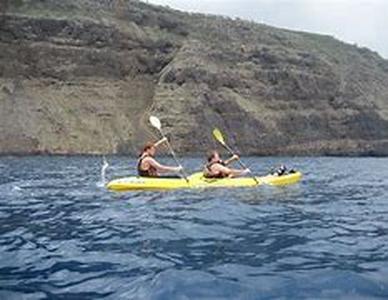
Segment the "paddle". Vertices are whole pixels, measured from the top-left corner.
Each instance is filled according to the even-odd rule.
[[[160,133],[163,138],[165,138],[165,136],[163,132],[161,127],[161,123],[159,119],[158,118],[154,116],[150,116],[149,120],[152,126],[156,128]],[[176,156],[175,152],[171,146],[171,145],[167,139],[166,138],[166,142],[170,152],[172,155],[175,161],[178,166],[181,166]],[[182,167],[181,173],[184,178],[187,181],[185,182],[189,182],[189,181],[185,172],[183,168]]]
[[[220,130],[217,128],[216,127],[213,131],[213,136],[228,152],[232,155],[234,155],[234,153],[232,149],[227,145],[224,139],[224,137]],[[247,169],[248,169],[244,163],[242,162],[240,158],[239,157],[238,162],[242,168]],[[258,185],[259,183],[259,182],[255,176],[251,173],[251,177]]]

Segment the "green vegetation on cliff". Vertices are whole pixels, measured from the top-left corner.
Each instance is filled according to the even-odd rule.
[[[267,154],[388,154],[388,62],[372,51],[341,42],[329,36],[285,30],[251,22],[221,17],[186,13],[137,1],[113,0],[46,0],[36,1],[19,0],[2,2],[0,18],[0,153],[135,153],[140,143],[153,136],[145,121],[150,113],[157,114],[164,122],[174,144],[182,152],[197,153],[214,146],[211,136],[211,128],[217,126],[234,133],[232,140],[244,153]]]

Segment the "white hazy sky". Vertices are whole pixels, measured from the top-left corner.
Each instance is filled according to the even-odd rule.
[[[279,27],[319,33],[328,34],[347,42],[356,43],[361,46],[365,46],[375,51],[388,60],[388,0],[148,0],[147,2],[162,5],[167,5],[174,8],[186,11],[226,15],[232,17],[238,17]]]

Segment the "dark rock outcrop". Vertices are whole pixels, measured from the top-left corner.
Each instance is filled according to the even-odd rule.
[[[331,37],[279,29],[246,21],[196,14],[189,14],[136,1],[112,0],[73,0],[65,1],[53,0],[31,1],[2,1],[0,20],[0,153],[134,153],[141,143],[153,135],[145,121],[150,113],[160,116],[176,148],[181,152],[199,153],[215,145],[211,137],[211,130],[215,125],[226,131],[230,141],[244,153],[260,154],[388,155],[388,62],[372,51],[343,43]]]

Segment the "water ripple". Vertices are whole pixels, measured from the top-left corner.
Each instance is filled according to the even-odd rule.
[[[381,167],[388,162],[383,158],[251,158],[247,161],[258,173],[264,173],[272,166],[284,162],[302,170],[305,174],[304,182],[287,188],[264,187],[257,189],[227,189],[162,192],[110,193],[100,186],[100,157],[2,157],[0,161],[2,175],[0,182],[0,299],[271,299],[275,298],[308,299],[383,299],[388,297],[388,203],[386,197],[388,178]],[[135,160],[119,157],[110,157],[107,175],[124,176],[129,171],[121,166],[135,165]],[[186,159],[186,167],[196,169],[201,162],[197,159]]]

